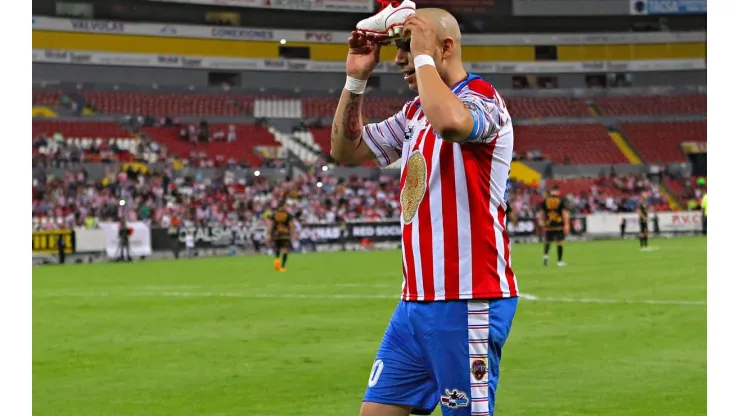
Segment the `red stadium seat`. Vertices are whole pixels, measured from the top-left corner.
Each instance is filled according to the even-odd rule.
[[[588,105],[582,99],[562,97],[547,97],[543,98],[527,97],[512,97],[508,98],[504,97],[505,102],[512,117],[532,118],[545,117],[575,117],[590,116]]]
[[[520,155],[536,149],[541,151],[546,158],[557,163],[563,163],[568,156],[572,164],[603,164],[628,163],[626,158],[610,138],[604,126],[595,124],[521,125],[515,125],[515,151]]]
[[[205,152],[208,158],[214,159],[225,160],[232,158],[239,162],[245,160],[252,166],[259,166],[263,163],[263,159],[255,153],[255,147],[261,146],[272,147],[279,147],[280,145],[275,139],[274,135],[264,128],[253,124],[234,124],[236,130],[237,140],[231,143],[224,141],[214,141],[207,143],[199,143],[195,145],[179,137],[179,128],[155,127],[142,128],[143,132],[157,142],[165,146],[173,153],[183,158],[187,158],[193,151]],[[209,127],[211,134],[219,130],[226,132],[228,128],[228,124],[211,123]]]
[[[616,97],[602,97],[595,100],[597,106],[602,115],[610,116],[625,115],[669,115],[692,114],[706,114],[707,110],[707,103],[706,96],[702,95],[688,95],[684,96],[638,96]]]
[[[33,120],[32,125],[32,134],[34,138],[46,133],[49,138],[58,133],[62,135],[65,142],[79,145],[83,151],[85,162],[100,162],[100,154],[90,150],[94,148],[107,148],[110,144],[115,143],[119,150],[113,158],[126,162],[134,160],[133,153],[138,143],[138,138],[136,138],[118,124],[113,122],[64,121],[50,120]],[[54,145],[52,141],[45,149],[34,149],[34,154],[43,153],[54,150]]]
[[[625,135],[645,161],[652,163],[686,162],[686,157],[681,147],[681,143],[687,141],[706,142],[706,121],[691,121],[689,122],[657,122],[635,123],[622,123],[621,127]]]
[[[209,94],[146,93],[136,92],[105,92],[91,91],[84,94],[85,98],[89,104],[93,105],[99,112],[107,114],[118,114],[164,116],[187,116],[191,115],[204,116],[240,116],[251,114],[251,105],[254,101],[250,97]]]
[[[32,133],[34,137],[44,133],[50,136],[56,133],[60,133],[66,138],[71,138],[75,137],[80,138],[84,137],[95,138],[119,138],[132,137],[132,135],[115,122],[84,122],[66,121],[46,120],[40,121],[34,120],[32,123]]]
[[[32,97],[32,101],[33,105],[47,106],[51,106],[59,104],[59,99],[62,92],[59,90],[39,90],[37,91],[33,91]]]

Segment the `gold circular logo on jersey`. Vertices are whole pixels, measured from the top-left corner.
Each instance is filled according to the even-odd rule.
[[[415,216],[426,189],[427,173],[426,162],[422,154],[418,150],[410,155],[406,163],[407,171],[407,177],[400,197],[402,209],[402,216],[405,224],[409,224]]]

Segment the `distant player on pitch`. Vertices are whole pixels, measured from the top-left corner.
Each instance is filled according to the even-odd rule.
[[[539,222],[545,234],[545,241],[543,259],[543,264],[547,267],[549,260],[549,252],[552,241],[556,243],[557,247],[558,266],[563,268],[566,264],[563,260],[564,243],[565,237],[569,232],[570,220],[570,215],[563,200],[560,195],[560,191],[557,186],[553,186],[548,195],[543,202],[541,208],[539,215]]]
[[[295,227],[295,222],[293,216],[288,212],[284,201],[281,201],[277,209],[272,215],[268,231],[266,237],[266,244],[274,243],[275,256],[274,265],[275,270],[282,272],[287,271],[286,265],[288,259],[288,255],[292,249],[292,243],[296,234]]]
[[[647,200],[647,194],[643,192],[640,196],[639,202],[638,206],[636,210],[639,216],[638,220],[639,224],[639,235],[640,245],[641,249],[648,249],[648,236],[649,238],[648,226],[649,216]]]
[[[513,149],[512,123],[504,101],[488,82],[466,71],[461,60],[461,33],[455,18],[441,9],[415,9],[415,4],[407,0],[359,23],[349,39],[349,51],[346,64],[347,81],[338,104],[332,128],[332,156],[343,163],[360,163],[373,159],[382,167],[401,159],[402,251],[404,284],[401,297],[377,352],[360,412],[361,416],[401,416],[431,413],[439,403],[444,415],[493,415],[502,349],[510,331],[518,301],[517,281],[511,266],[511,246],[506,229],[506,187]],[[411,89],[418,92],[418,97],[404,105],[400,111],[384,121],[363,126],[361,114],[365,84],[379,60],[381,43],[394,40],[397,50],[395,61]]]

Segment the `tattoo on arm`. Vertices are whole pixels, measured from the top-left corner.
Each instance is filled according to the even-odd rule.
[[[356,140],[362,137],[362,123],[360,111],[362,100],[362,94],[354,94],[350,93],[349,100],[344,112],[343,117],[344,130],[346,139],[352,141]]]

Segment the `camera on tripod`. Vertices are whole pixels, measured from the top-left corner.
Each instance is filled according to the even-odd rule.
[[[132,261],[130,250],[130,244],[129,239],[133,232],[133,230],[127,226],[125,219],[121,219],[119,225],[118,234],[117,261],[124,261],[124,250],[126,254],[125,261]]]

